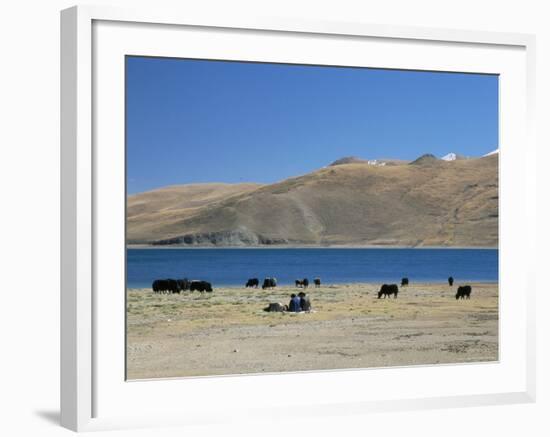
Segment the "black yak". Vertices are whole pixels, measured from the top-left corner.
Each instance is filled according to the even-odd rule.
[[[457,292],[455,296],[457,300],[459,299],[463,299],[465,298],[470,299],[472,288],[469,284],[464,286],[459,286],[457,290]]]
[[[157,293],[161,292],[164,287],[163,280],[154,280],[152,284],[152,286],[153,292]]]
[[[249,278],[245,286],[247,288],[258,288],[259,284],[259,279],[257,278]]]
[[[179,293],[178,285],[177,281],[173,279],[163,279],[161,280],[155,280],[152,285],[153,291],[156,293]]]
[[[454,279],[451,275],[448,279],[449,286],[452,286],[454,282]]]
[[[393,294],[395,299],[396,297],[397,299],[398,292],[398,288],[397,284],[383,284],[381,287],[380,291],[378,293],[378,299],[379,299],[383,296],[385,297],[383,298],[389,297]]]
[[[314,279],[314,283],[316,288],[319,288],[321,286],[321,282],[320,277],[319,279],[318,277]]]
[[[283,312],[288,310],[288,306],[277,302],[278,303],[270,303],[267,308],[262,309],[267,312]]]
[[[190,286],[190,281],[186,278],[182,279],[178,279],[177,282],[178,287],[179,291],[188,291]]]
[[[275,278],[269,277],[271,278],[265,278],[263,282],[262,289],[273,288],[274,288],[278,285],[277,284],[276,278]]]
[[[177,281],[173,279],[167,279],[168,287],[168,292],[171,293],[179,293],[179,290]]]
[[[409,279],[407,277],[403,277],[401,281],[401,286],[408,286],[409,284]]]
[[[203,292],[212,292],[213,290],[210,282],[205,281],[201,280],[192,280],[190,284],[190,291],[198,291],[202,293]]]

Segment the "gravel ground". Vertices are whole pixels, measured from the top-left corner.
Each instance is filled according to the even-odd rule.
[[[377,299],[378,284],[331,284],[308,289],[314,311],[310,313],[267,313],[262,310],[270,302],[288,303],[290,293],[298,291],[293,287],[279,287],[273,292],[240,288],[218,288],[212,293],[183,293],[179,295],[156,295],[148,289],[128,289],[127,363],[128,379],[193,376],[356,368],[447,363],[498,361],[498,285],[494,283],[471,283],[473,290],[471,300],[455,300],[454,295],[458,284],[451,288],[446,284],[413,284],[401,288],[397,299]]]

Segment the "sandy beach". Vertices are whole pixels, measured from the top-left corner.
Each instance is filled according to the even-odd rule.
[[[458,284],[452,287],[445,283],[412,283],[407,287],[400,287],[398,299],[376,299],[380,284],[331,284],[308,289],[314,311],[310,313],[267,313],[262,310],[271,302],[288,303],[290,293],[300,291],[292,286],[282,286],[273,290],[249,289],[242,287],[215,288],[214,293],[185,292],[173,295],[154,294],[150,289],[128,289],[127,294],[127,378],[133,379],[276,372],[450,363],[498,361],[498,285],[494,283],[471,283],[473,290],[471,300],[455,300],[454,295]]]

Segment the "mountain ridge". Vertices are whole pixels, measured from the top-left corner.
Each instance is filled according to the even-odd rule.
[[[291,178],[272,184],[205,184],[209,187],[176,186],[128,196],[128,243],[142,245],[198,247],[346,246],[453,247],[496,247],[498,243],[498,155],[480,158],[448,161],[424,156],[411,163],[386,166],[370,165],[363,160],[325,167],[307,174]]]

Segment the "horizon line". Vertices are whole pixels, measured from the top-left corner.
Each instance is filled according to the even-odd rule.
[[[197,185],[254,185],[263,186],[275,184],[294,178],[298,178],[332,166],[336,166],[353,164],[353,162],[339,164],[333,165],[338,161],[346,159],[354,159],[358,161],[357,163],[370,165],[374,167],[382,167],[386,165],[370,164],[367,163],[373,162],[402,161],[403,165],[407,165],[422,157],[431,155],[444,162],[452,162],[455,160],[444,160],[443,158],[452,154],[463,158],[458,161],[465,160],[471,160],[484,158],[499,153],[500,149],[498,146],[496,149],[486,154],[479,156],[467,156],[454,152],[450,152],[440,158],[430,153],[425,153],[412,160],[397,158],[363,158],[356,156],[343,156],[326,165],[302,174],[288,176],[285,178],[270,182],[242,181],[229,182],[225,181],[218,181],[177,183],[153,187],[144,191],[139,191],[130,193],[127,189],[128,181],[126,177],[126,193],[127,197],[142,194],[173,187]]]

